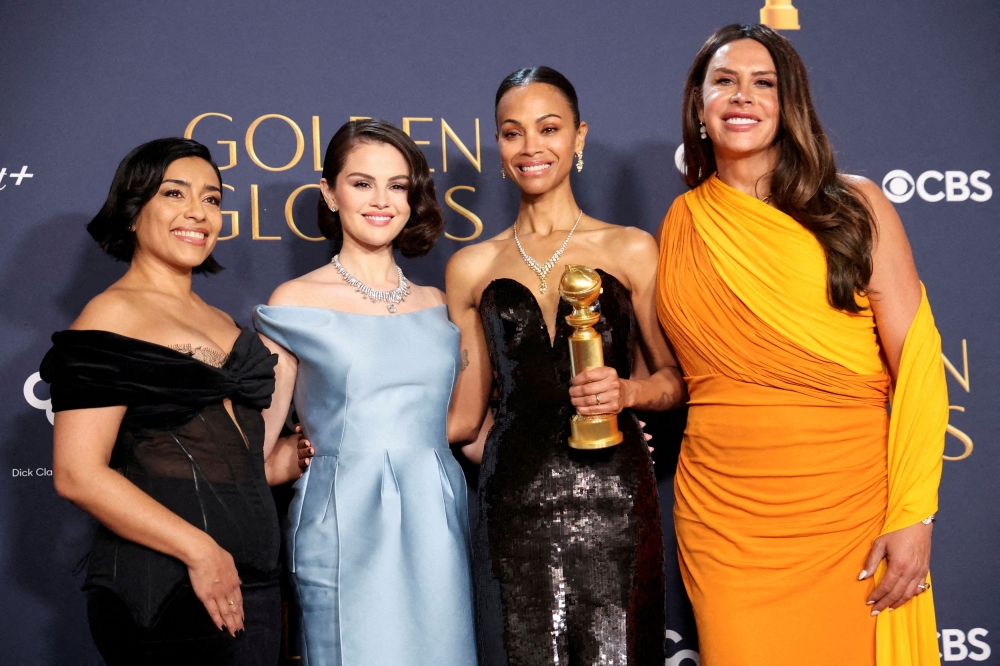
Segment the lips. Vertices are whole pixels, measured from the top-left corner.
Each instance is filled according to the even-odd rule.
[[[748,114],[734,113],[730,113],[723,116],[723,120],[728,129],[739,130],[749,129],[760,123],[760,119],[755,116]]]
[[[539,176],[544,174],[551,168],[552,164],[551,162],[531,162],[516,165],[517,170],[522,174],[529,177]]]
[[[207,240],[208,232],[201,229],[191,228],[171,229],[171,234],[175,236],[180,241],[197,246],[204,246]]]
[[[383,227],[388,225],[394,217],[393,215],[378,213],[371,213],[367,214],[363,214],[363,216],[369,224],[378,227]]]

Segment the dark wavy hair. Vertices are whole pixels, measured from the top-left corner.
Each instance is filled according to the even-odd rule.
[[[864,195],[838,173],[831,147],[814,109],[805,66],[801,58],[785,38],[767,26],[732,24],[719,29],[702,46],[689,71],[684,91],[682,124],[687,184],[694,189],[717,171],[711,139],[700,139],[698,112],[707,66],[720,47],[739,39],[752,39],[767,48],[775,65],[780,109],[780,124],[775,140],[779,150],[778,162],[771,176],[771,196],[775,206],[796,220],[812,233],[823,247],[827,264],[827,299],[834,308],[852,313],[862,311],[855,295],[866,295],[872,272],[872,248],[875,231],[874,216]]]
[[[119,261],[131,262],[136,244],[136,238],[132,226],[143,207],[153,198],[162,183],[167,167],[176,160],[187,157],[198,157],[212,165],[221,185],[222,181],[219,169],[212,159],[209,149],[199,142],[182,138],[162,138],[145,143],[134,149],[119,164],[111,185],[107,199],[99,212],[87,225],[87,230],[104,251]],[[191,271],[196,274],[203,273],[215,274],[224,269],[210,254],[204,262]]]
[[[496,93],[495,102],[495,113],[503,96],[512,88],[525,86],[531,83],[542,83],[555,86],[566,99],[572,109],[575,127],[580,127],[580,117],[578,97],[574,87],[566,77],[555,69],[545,66],[536,66],[517,70],[506,77],[501,83]]]
[[[443,214],[436,200],[436,190],[425,156],[411,138],[399,128],[384,120],[365,119],[345,123],[332,137],[325,154],[322,176],[333,187],[339,174],[343,169],[348,156],[359,143],[372,143],[389,145],[400,151],[409,166],[409,180],[408,200],[411,210],[409,219],[402,230],[393,241],[393,248],[399,249],[400,253],[407,258],[420,257],[427,254],[440,236],[444,226]],[[339,252],[343,243],[343,231],[339,213],[331,211],[321,193],[318,202],[318,227],[323,236],[331,240],[334,253]]]

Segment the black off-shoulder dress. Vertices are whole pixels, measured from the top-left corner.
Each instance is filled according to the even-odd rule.
[[[263,454],[264,423],[260,411],[270,405],[276,360],[253,332],[243,330],[222,367],[214,367],[178,350],[104,331],[58,331],[41,365],[41,377],[50,384],[54,411],[127,405],[109,465],[147,494],[209,535],[233,556],[242,584],[246,634],[238,640],[218,630],[191,588],[186,567],[181,561],[123,538],[101,525],[90,552],[87,580],[89,622],[95,642],[108,664],[168,663],[276,664],[280,631],[279,556],[280,536],[276,509],[265,478]],[[228,415],[223,399],[230,397],[237,422]]]
[[[625,410],[618,417],[625,441],[615,447],[587,452],[568,447],[569,419],[575,412],[568,393],[572,377],[567,337],[573,332],[565,318],[572,310],[563,300],[559,302],[554,343],[550,341],[543,315],[530,289],[512,279],[497,279],[484,290],[479,308],[494,374],[500,393],[500,408],[485,444],[479,479],[478,519],[473,540],[481,658],[484,666],[650,666],[664,662],[664,585],[662,532],[656,482],[645,440],[635,415]],[[604,339],[605,363],[625,379],[630,375],[637,329],[629,291],[612,275],[599,270],[604,286],[598,304],[601,320],[594,326]]]

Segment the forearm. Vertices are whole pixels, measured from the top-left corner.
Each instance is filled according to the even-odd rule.
[[[298,436],[293,435],[278,439],[270,454],[265,460],[265,476],[269,486],[278,486],[298,479],[302,474],[299,464],[298,447]]]
[[[623,380],[625,387],[625,407],[645,411],[664,411],[681,406],[687,402],[687,394],[686,385],[678,368],[674,366],[666,366],[645,379],[631,380]]]
[[[180,560],[189,567],[213,540],[210,536],[168,509],[109,467],[76,471],[75,473],[56,469],[56,481],[59,494],[93,516],[114,533],[124,538]]]

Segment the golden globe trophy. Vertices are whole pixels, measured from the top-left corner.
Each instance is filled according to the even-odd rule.
[[[593,269],[580,265],[568,264],[560,281],[560,297],[573,307],[573,313],[564,319],[575,329],[569,339],[571,368],[574,377],[584,371],[604,365],[602,336],[592,327],[601,317],[590,309],[601,293],[601,278]],[[571,447],[577,449],[600,449],[614,446],[622,442],[623,436],[618,427],[617,416],[613,414],[585,416],[577,413],[570,419],[571,432],[568,442]]]
[[[799,30],[800,26],[798,20],[798,11],[793,5],[791,0],[765,0],[765,5],[760,11],[760,22],[775,30]]]

